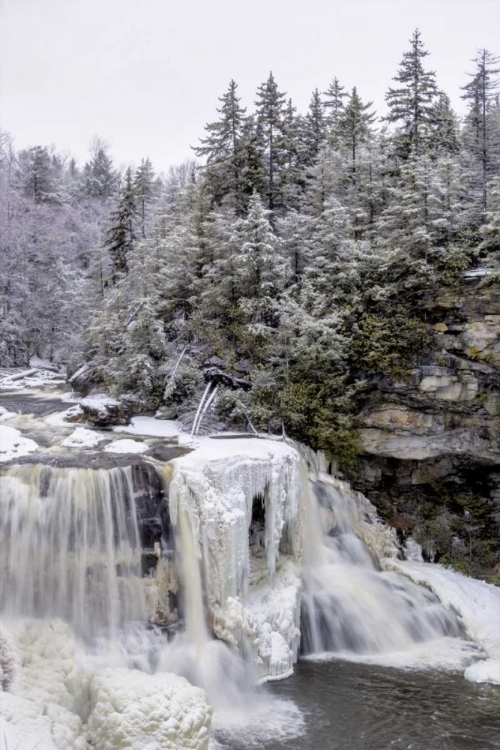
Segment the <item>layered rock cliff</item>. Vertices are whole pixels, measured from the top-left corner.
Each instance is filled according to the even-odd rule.
[[[500,512],[500,275],[482,270],[478,275],[470,274],[456,291],[444,293],[426,302],[427,314],[435,332],[435,344],[429,356],[414,365],[410,377],[403,382],[393,382],[384,378],[375,384],[360,416],[359,441],[361,452],[354,484],[369,496],[386,518],[405,536],[412,534],[422,543],[427,554],[483,574],[498,575],[500,556],[498,544]]]

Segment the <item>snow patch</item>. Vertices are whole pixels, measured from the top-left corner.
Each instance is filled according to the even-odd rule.
[[[74,430],[74,432],[60,443],[64,447],[87,448],[95,448],[104,437],[86,428],[79,427]]]
[[[146,452],[149,448],[149,446],[143,443],[130,439],[120,439],[109,444],[104,448],[104,452],[120,454],[140,454]]]
[[[139,416],[131,418],[131,424],[126,426],[121,426],[113,428],[114,432],[136,435],[157,437],[172,438],[177,437],[181,431],[177,422],[170,420],[162,420],[147,416]]]
[[[0,462],[6,462],[37,451],[38,447],[37,443],[33,440],[22,436],[20,431],[12,427],[0,423]]]

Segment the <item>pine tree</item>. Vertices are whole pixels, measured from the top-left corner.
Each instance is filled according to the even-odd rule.
[[[266,193],[266,168],[263,143],[259,133],[259,128],[253,116],[248,116],[244,124],[241,139],[239,143],[237,158],[239,174],[239,186],[236,211],[239,216],[240,212],[245,213],[252,195],[255,191],[262,195]]]
[[[364,104],[358,94],[356,87],[354,87],[344,111],[339,120],[338,127],[340,144],[349,150],[350,158],[353,183],[356,183],[357,173],[356,163],[360,146],[369,142],[372,135],[372,126],[376,118],[375,114],[370,110],[374,103],[370,102]]]
[[[47,148],[38,146],[20,152],[18,159],[18,179],[23,193],[26,197],[30,198],[37,204],[58,204],[62,203],[61,185],[58,179],[57,170]]]
[[[259,130],[264,146],[264,152],[267,165],[267,196],[269,209],[273,211],[280,205],[279,190],[280,174],[284,156],[283,152],[284,146],[285,94],[279,91],[277,84],[271,71],[268,80],[258,88],[256,105],[257,109],[257,119]]]
[[[345,106],[344,101],[348,95],[344,87],[340,85],[339,79],[335,77],[324,94],[325,98],[324,107],[327,113],[327,127],[331,144],[335,149],[338,145],[338,126],[340,118],[343,113]]]
[[[488,207],[488,183],[500,170],[500,129],[494,115],[496,100],[499,84],[498,75],[500,71],[499,60],[484,48],[474,60],[476,67],[474,73],[470,74],[471,80],[463,88],[462,98],[469,104],[469,110],[466,118],[464,132],[464,144],[477,166],[470,175],[471,189],[475,194],[480,207],[479,221],[484,220]]]
[[[113,167],[112,161],[109,155],[107,145],[99,139],[95,139],[91,146],[91,158],[85,165],[83,171],[84,193],[87,197],[99,199],[103,201],[113,196],[116,190],[118,182],[117,174]]]
[[[411,47],[409,52],[404,53],[397,75],[393,79],[399,85],[395,88],[390,88],[385,96],[389,111],[385,121],[396,124],[401,128],[396,137],[397,152],[402,158],[407,159],[412,151],[417,155],[423,152],[428,145],[432,131],[435,126],[435,100],[438,94],[435,77],[435,73],[424,69],[423,62],[429,53],[425,49],[421,39],[420,31],[416,29],[410,41]]]
[[[220,204],[224,201],[228,201],[232,207],[236,208],[241,187],[241,170],[240,147],[244,131],[246,109],[240,106],[240,99],[237,95],[237,83],[231,79],[227,92],[219,99],[221,106],[217,111],[221,116],[219,120],[204,126],[207,133],[205,138],[201,140],[201,145],[195,149],[196,156],[207,157],[206,178],[216,203]]]
[[[443,92],[439,92],[437,100],[434,107],[434,125],[429,140],[429,149],[434,152],[436,156],[455,155],[459,154],[460,146],[459,123],[456,114],[452,108],[449,97]]]
[[[309,165],[313,163],[318,155],[322,144],[326,135],[326,129],[324,113],[324,107],[318,89],[314,89],[310,103],[308,112],[305,119],[305,130],[304,137],[307,154],[307,161]]]
[[[132,252],[136,236],[135,223],[137,216],[137,208],[131,168],[129,167],[126,172],[123,186],[121,190],[118,206],[111,216],[111,226],[106,239],[105,245],[112,262],[113,270],[111,279],[112,283],[116,283],[118,275],[128,271],[128,257]]]
[[[146,227],[149,207],[154,197],[155,191],[155,177],[153,168],[149,158],[142,161],[134,176],[133,187],[140,220],[140,229],[143,240],[146,236]]]
[[[255,192],[250,201],[247,218],[239,221],[235,227],[236,238],[234,264],[237,270],[239,304],[246,317],[248,330],[259,336],[277,325],[278,296],[284,287],[287,273],[286,264],[279,250],[279,242],[269,222],[270,211],[265,210],[259,195]]]

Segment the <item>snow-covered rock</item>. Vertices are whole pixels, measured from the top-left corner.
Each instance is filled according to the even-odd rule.
[[[104,437],[95,432],[85,428],[80,427],[75,429],[73,433],[61,442],[61,446],[65,447],[84,448],[95,448]]]
[[[149,446],[144,443],[130,439],[120,439],[109,444],[104,448],[104,452],[120,454],[140,454],[145,452],[148,450]]]
[[[208,750],[211,711],[203,690],[192,686],[182,677],[161,673],[151,675],[134,670],[108,668],[101,674],[95,675],[90,684],[92,709],[87,725],[87,737],[92,746],[101,750],[178,750]]]
[[[474,663],[466,669],[464,674],[465,678],[471,682],[482,683],[490,683],[500,685],[500,659],[487,659]]]
[[[4,424],[0,424],[0,462],[7,462],[20,457],[37,451],[38,447],[37,443],[33,440],[22,436],[21,432],[15,428],[8,426]]]
[[[80,407],[83,412],[85,420],[94,426],[103,427],[108,427],[114,425],[125,425],[129,420],[128,410],[123,403],[104,394],[96,394],[83,398],[79,403]]]

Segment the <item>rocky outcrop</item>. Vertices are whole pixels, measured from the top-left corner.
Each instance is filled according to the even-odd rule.
[[[425,361],[417,362],[407,380],[395,383],[384,377],[375,384],[360,416],[359,441],[362,453],[354,481],[356,487],[367,494],[386,514],[397,519],[402,512],[411,515],[423,497],[434,502],[439,501],[439,486],[455,487],[455,494],[474,488],[484,499],[493,514],[500,514],[500,288],[499,275],[492,274],[485,277],[467,279],[458,292],[443,291],[439,297],[425,304],[435,332],[435,348]]]

